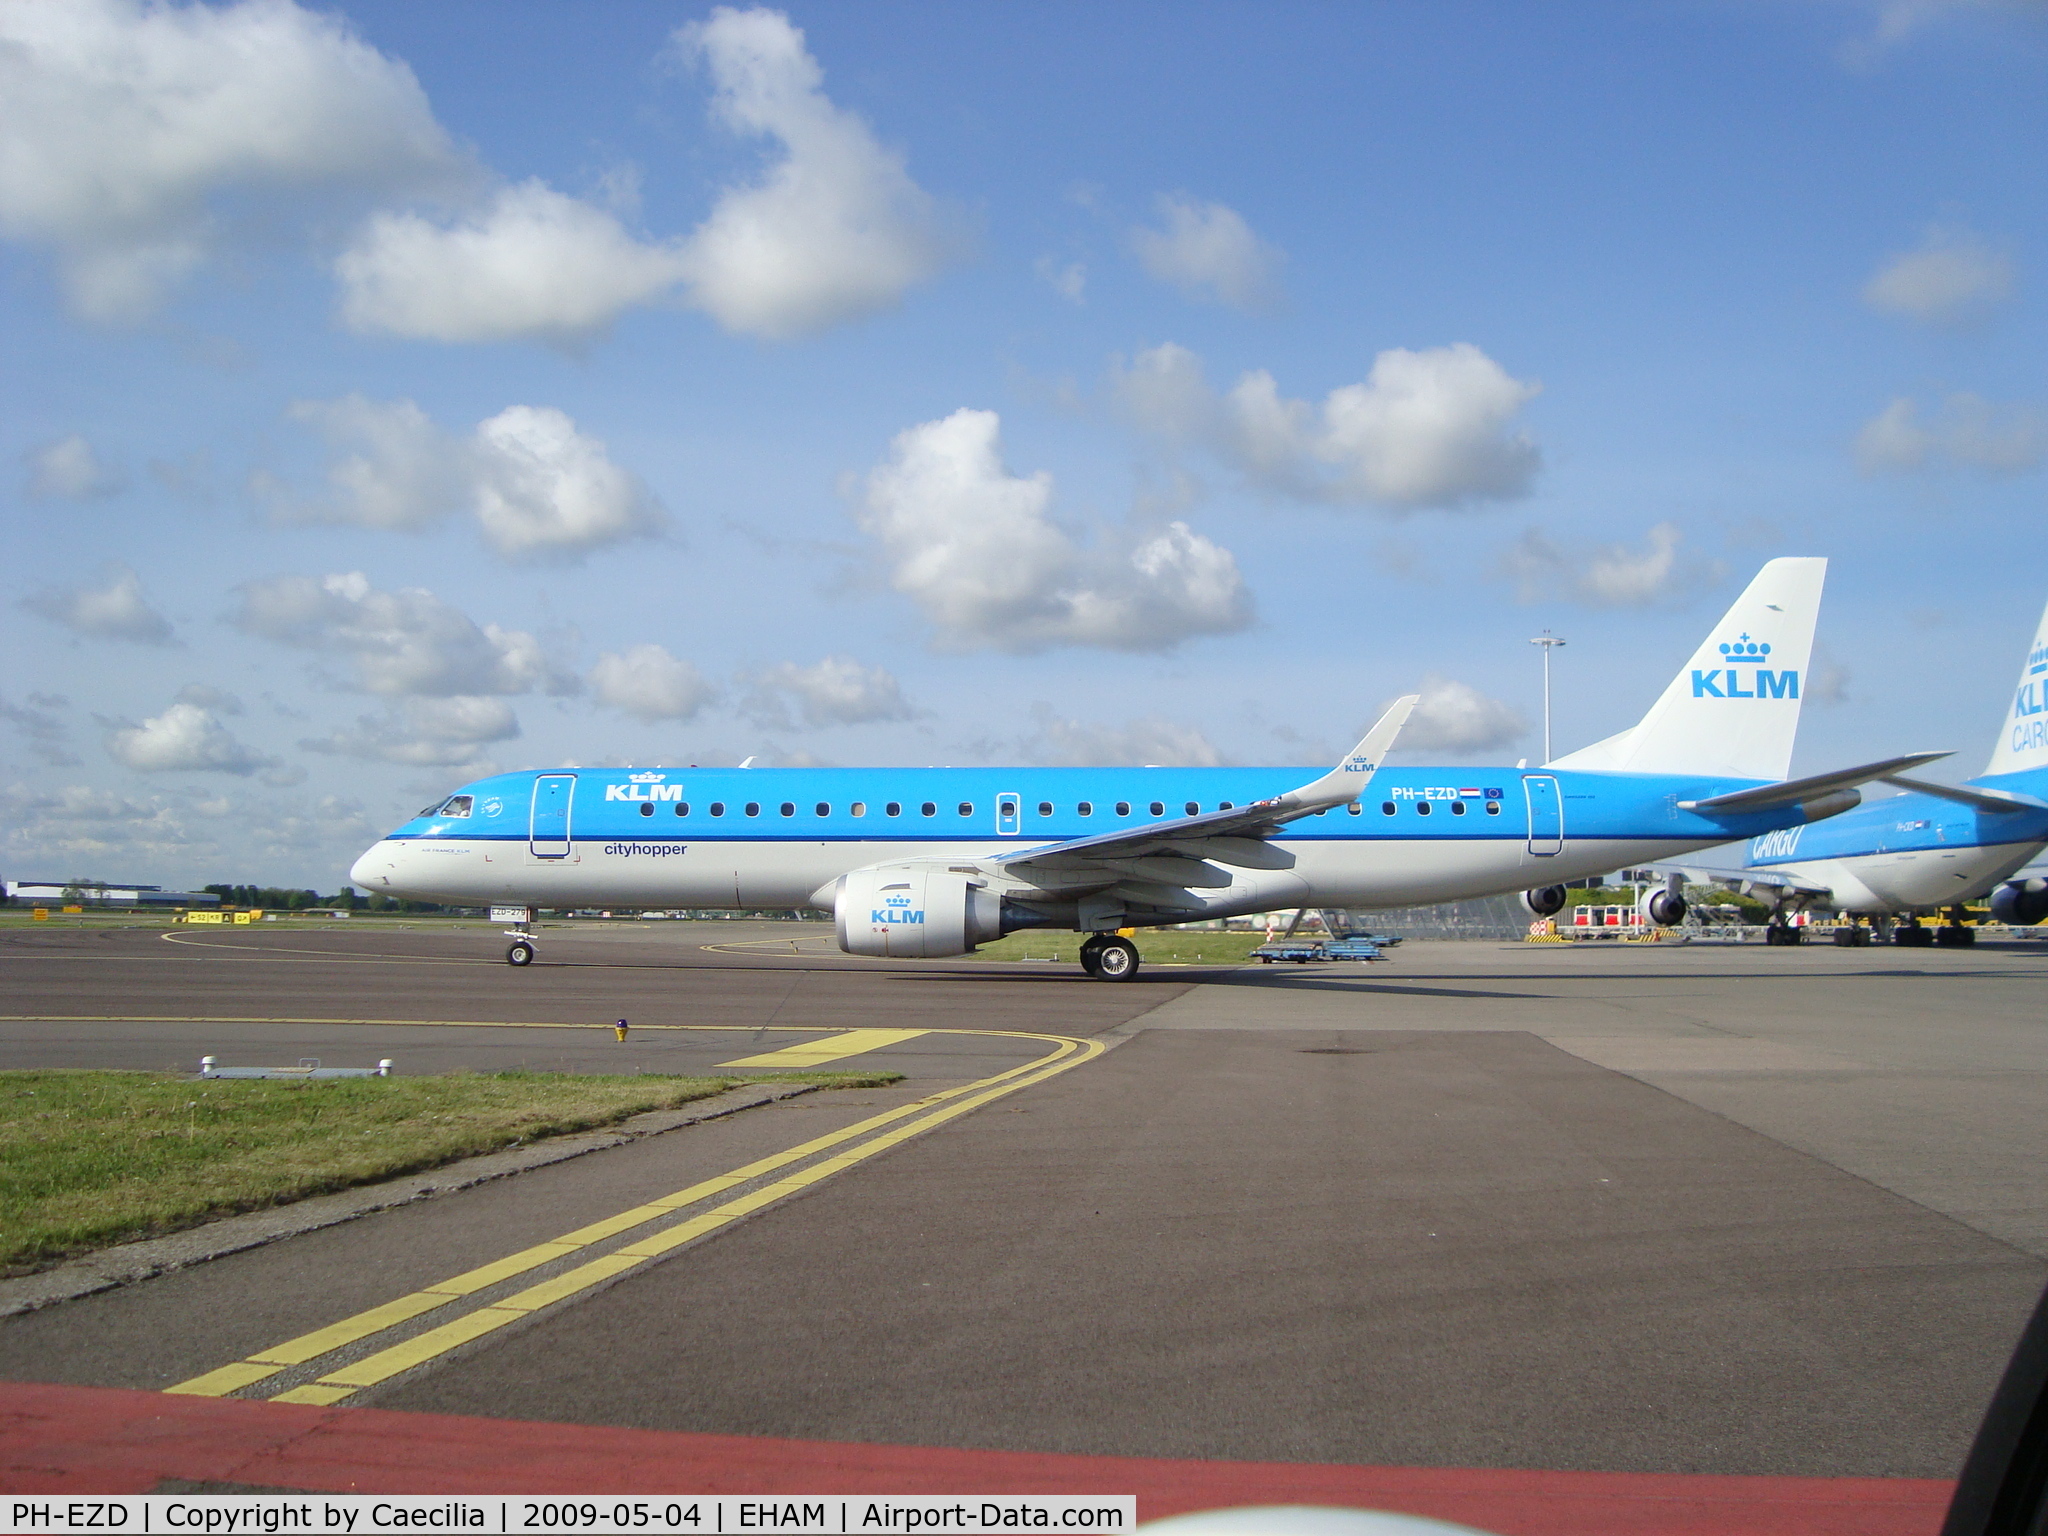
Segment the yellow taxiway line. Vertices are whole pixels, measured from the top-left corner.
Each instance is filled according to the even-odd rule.
[[[776,1070],[802,1069],[873,1051],[930,1033],[928,1029],[867,1028],[849,1030],[842,1034],[715,1064],[710,1070],[737,1068]]]
[[[967,1031],[958,1033],[1041,1040],[1054,1048],[1036,1060],[965,1085],[939,1092],[630,1209],[164,1389],[175,1394],[223,1397],[551,1262],[703,1202],[778,1169],[832,1152],[793,1173],[415,1336],[328,1372],[307,1385],[275,1394],[274,1400],[329,1405],[644,1264],[994,1100],[1093,1059],[1107,1048],[1096,1040],[1013,1031]]]

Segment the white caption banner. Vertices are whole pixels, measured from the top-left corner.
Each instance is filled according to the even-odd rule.
[[[644,1536],[672,1532],[687,1536],[735,1536],[739,1533],[828,1533],[832,1536],[918,1536],[922,1533],[1044,1532],[1049,1533],[1129,1533],[1136,1525],[1136,1496],[946,1495],[906,1496],[551,1496],[339,1495],[268,1493],[249,1494],[145,1495],[75,1498],[10,1496],[1,1504],[7,1536],[84,1532],[122,1536],[301,1536],[381,1536],[385,1533],[535,1533]]]

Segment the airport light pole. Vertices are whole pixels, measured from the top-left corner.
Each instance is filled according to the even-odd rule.
[[[1566,644],[1565,640],[1555,636],[1547,628],[1537,637],[1533,637],[1529,643],[1541,647],[1543,662],[1543,718],[1544,764],[1548,764],[1552,757],[1551,718],[1551,650]]]

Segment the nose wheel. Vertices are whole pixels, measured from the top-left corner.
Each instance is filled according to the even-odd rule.
[[[529,939],[520,938],[515,940],[509,945],[505,959],[510,966],[523,967],[533,964],[536,952],[535,947]]]

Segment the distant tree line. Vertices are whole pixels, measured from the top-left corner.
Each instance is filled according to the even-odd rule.
[[[382,896],[364,897],[347,885],[333,896],[325,898],[312,890],[244,885],[208,884],[201,889],[222,898],[222,905],[265,910],[302,910],[312,908],[327,908],[373,912],[431,913],[445,910],[441,904]]]

